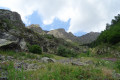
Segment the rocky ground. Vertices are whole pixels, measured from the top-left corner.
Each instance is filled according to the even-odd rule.
[[[57,63],[67,65],[69,64],[75,66],[87,66],[92,65],[97,66],[95,61],[91,60],[93,59],[84,60],[84,58],[69,58],[59,59],[57,60],[52,58],[44,57],[43,57],[39,59],[22,59],[24,60],[20,59],[20,60],[15,58],[12,56],[8,56],[0,55],[0,80],[8,80],[8,71],[6,67],[7,66],[9,66],[9,64],[7,63],[12,62],[14,63],[14,66],[15,70],[21,70],[28,71],[32,71],[40,69],[46,68],[46,64],[53,63]],[[102,59],[109,63],[109,61],[115,61],[118,59],[114,58],[100,58]],[[120,78],[120,74],[119,73],[115,73],[115,77],[116,77]]]

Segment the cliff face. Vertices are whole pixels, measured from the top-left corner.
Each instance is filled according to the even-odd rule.
[[[11,26],[14,26],[14,28],[17,27],[24,27],[25,26],[21,19],[20,15],[16,12],[12,12],[12,11],[0,9],[0,20],[2,27],[7,28],[8,26],[12,28]]]

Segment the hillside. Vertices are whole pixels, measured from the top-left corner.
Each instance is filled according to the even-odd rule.
[[[95,32],[92,32],[88,33],[80,37],[79,38],[79,42],[81,42],[81,44],[89,44],[97,39],[100,34],[101,33]]]
[[[73,45],[61,38],[62,39],[59,39],[51,35],[46,34],[45,33],[38,25],[32,25],[27,28],[25,26],[21,19],[20,15],[18,13],[7,10],[1,10],[0,8],[0,47],[4,49],[12,49],[18,51],[18,50],[21,51],[28,51],[28,49],[27,45],[37,45],[41,47],[43,52],[53,53],[57,53],[56,49],[60,46],[62,45],[63,46],[67,48],[71,49],[71,48],[78,52],[79,51],[79,47]],[[46,35],[43,35],[41,34],[45,34]]]
[[[106,43],[112,44],[116,44],[120,42],[120,14],[117,15],[119,16],[115,16],[115,20],[114,18],[111,22],[111,24],[107,24],[106,26],[106,30],[103,31],[96,41],[97,44]]]
[[[97,39],[97,40],[90,44],[90,46],[94,47],[96,49],[96,53],[99,54],[107,54],[111,55],[111,54],[118,57],[119,56],[120,58],[120,14],[117,15],[119,16],[115,16],[115,19],[112,19],[111,24],[107,24],[106,26],[106,30],[102,31],[100,35]]]
[[[0,80],[119,80],[120,78],[120,33],[119,35],[120,29],[120,25],[118,17],[117,18],[111,25],[107,26],[106,30],[101,33],[93,32],[88,33],[80,37],[78,37],[74,36],[71,32],[67,32],[63,29],[59,29],[48,31],[44,31],[40,26],[36,24],[32,24],[32,25],[26,27],[24,23],[22,22],[21,17],[17,12],[14,12],[7,10],[0,9]],[[89,47],[82,44],[87,44],[95,46],[93,48]]]

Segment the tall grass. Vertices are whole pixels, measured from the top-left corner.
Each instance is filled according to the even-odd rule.
[[[101,69],[99,69],[89,66],[89,69],[86,65],[86,68],[85,66],[83,67],[68,65],[61,64],[57,63],[53,64],[54,63],[51,63],[44,65],[47,66],[40,69],[32,71],[24,71],[21,69],[22,70],[18,70],[14,69],[13,64],[10,64],[8,68],[8,80],[102,80],[106,79],[111,80],[114,78],[109,77],[105,75],[104,76]]]
[[[37,58],[37,56],[30,53],[22,52],[16,52],[12,50],[0,50],[0,54],[4,55],[5,56],[12,56],[17,59],[21,59],[21,57],[24,57],[26,60],[28,58],[33,59]]]
[[[8,67],[8,80],[25,80],[23,69],[19,70],[18,70],[14,68],[14,64],[12,63],[10,63]]]

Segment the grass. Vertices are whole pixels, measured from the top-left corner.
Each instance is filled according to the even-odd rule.
[[[53,54],[49,54],[45,53],[38,55],[40,54],[35,54],[24,52],[17,52],[10,50],[3,51],[5,50],[0,50],[0,54],[4,55],[5,56],[12,56],[16,59],[22,59],[20,60],[25,59],[41,59],[39,58],[44,57],[53,58],[57,60],[62,59],[66,58],[65,57],[59,56]]]
[[[106,79],[111,80],[114,78],[109,76],[111,76],[111,74],[108,74],[107,71],[109,72],[110,71],[104,68],[104,70],[103,70],[100,68],[95,68],[91,66],[90,65],[88,69],[88,66],[80,67],[78,66],[66,65],[58,63],[51,63],[44,65],[47,67],[36,70],[32,71],[28,71],[18,70],[14,69],[13,64],[14,63],[10,63],[10,65],[8,67],[8,80],[95,80],[97,79],[102,80]],[[107,73],[104,73],[105,72]]]
[[[27,71],[22,69],[20,70],[16,70],[14,67],[14,62],[9,61],[4,63],[0,63],[0,66],[6,70],[8,71],[8,80],[106,80],[104,79],[111,80],[116,80],[115,76],[114,78],[113,76],[114,70],[116,73],[120,73],[120,61],[114,62],[103,60],[99,57],[94,56],[90,53],[91,54],[80,54],[77,58],[80,58],[81,60],[81,62],[92,61],[93,61],[93,64],[84,66],[76,66],[69,64],[54,63],[46,63],[48,64],[42,63],[38,63],[40,62],[36,60],[30,61],[24,60],[25,61],[23,62],[32,63],[30,64],[35,63],[39,65],[44,66],[39,69],[35,70],[27,70]],[[0,54],[4,55],[5,56],[12,56],[16,58],[17,59],[23,60],[24,59],[40,59],[42,57],[47,57],[52,58],[58,60],[63,59],[67,59],[67,58],[59,56],[52,54],[50,54],[44,53],[40,55],[36,54],[29,53],[23,52],[5,51],[0,50]],[[72,58],[75,59],[77,59],[76,58]],[[23,58],[19,58],[22,57],[23,57]],[[1,75],[1,71],[0,73]]]
[[[31,53],[21,52],[17,52],[10,50],[5,50],[7,51],[1,50],[0,49],[0,54],[4,55],[5,56],[12,56],[16,59],[29,59],[27,58],[33,59],[37,58],[37,55],[29,54]]]

